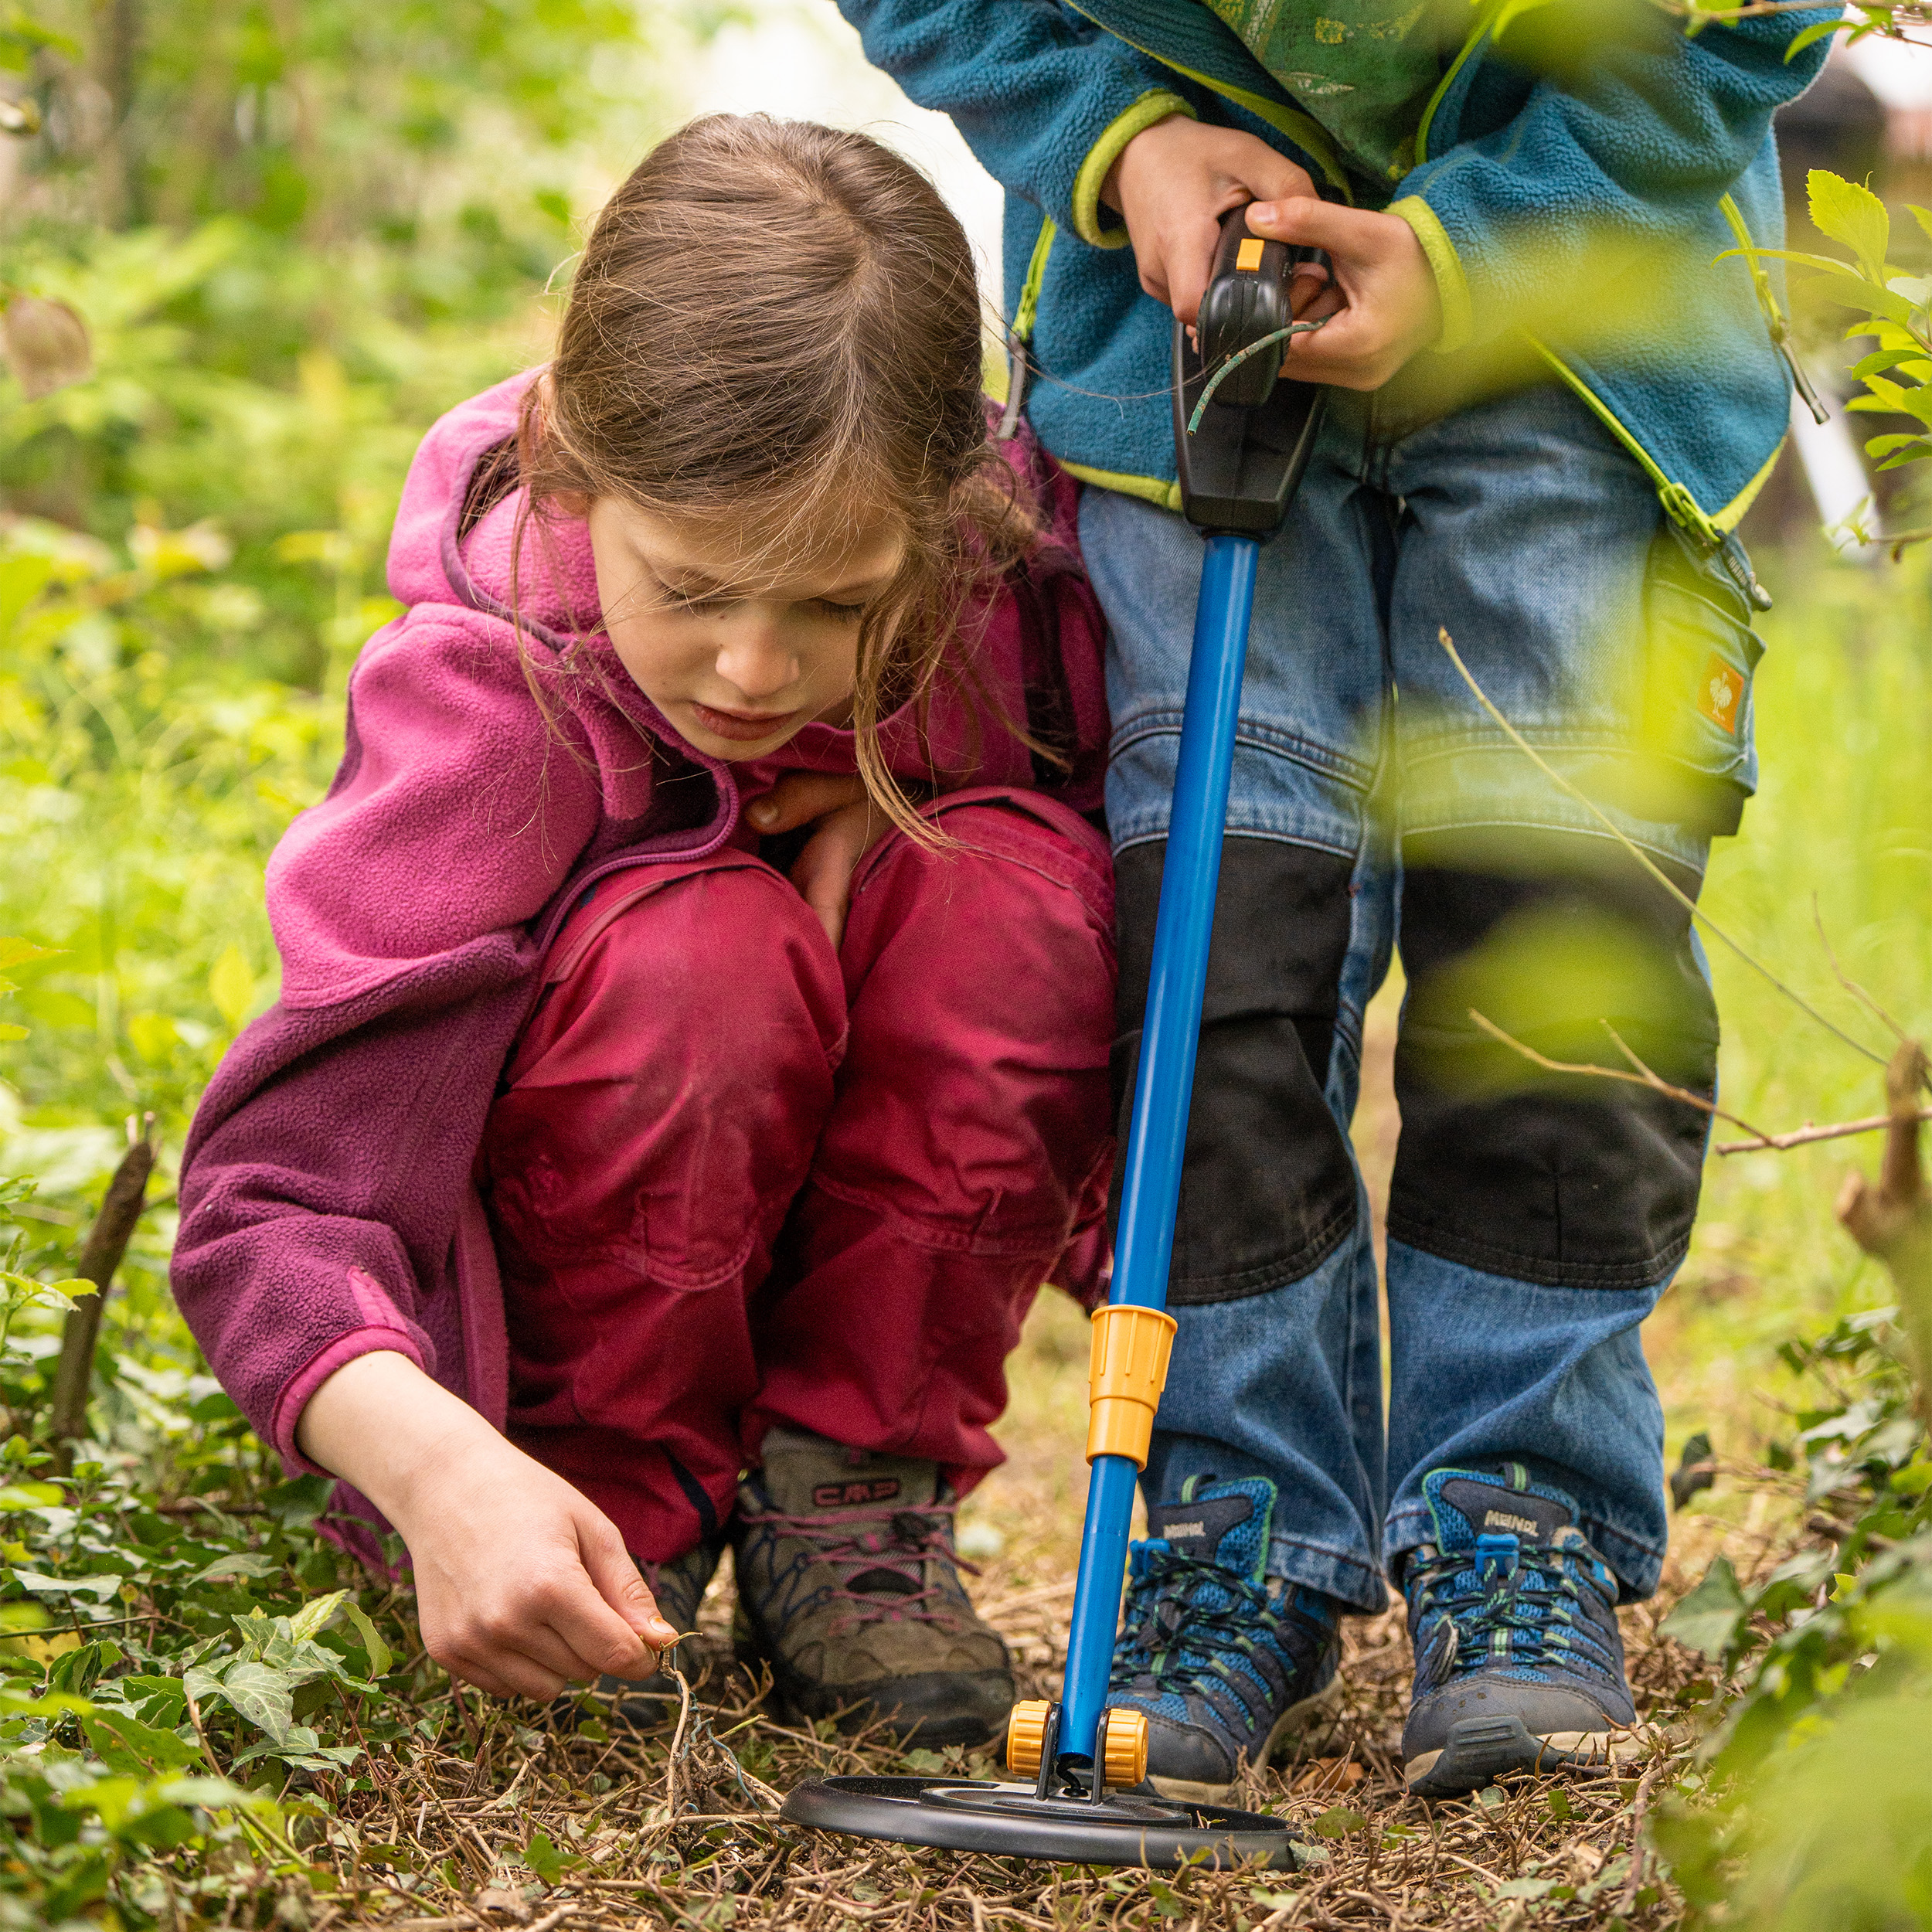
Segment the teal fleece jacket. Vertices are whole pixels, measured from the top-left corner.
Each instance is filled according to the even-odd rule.
[[[1009,325],[1036,365],[1027,411],[1045,446],[1077,476],[1175,507],[1168,382],[1172,317],[1141,290],[1124,231],[1097,199],[1106,172],[1134,133],[1176,111],[1253,133],[1306,168],[1329,197],[1386,207],[1413,227],[1435,273],[1444,325],[1432,354],[1454,360],[1514,350],[1573,387],[1650,473],[1668,513],[1709,544],[1736,526],[1782,444],[1791,397],[1775,264],[1760,269],[1728,250],[1783,245],[1783,209],[1770,118],[1823,65],[1822,40],[1784,59],[1804,27],[1837,17],[1836,6],[1764,16],[1685,36],[1678,22],[1643,5],[1613,15],[1588,0],[1549,0],[1503,33],[1505,49],[1533,22],[1543,43],[1590,49],[1561,80],[1506,59],[1492,31],[1504,0],[1481,0],[1416,130],[1416,165],[1393,185],[1359,172],[1199,0],[840,0],[871,58],[920,104],[947,113],[1006,194],[1004,252]],[[1605,259],[1646,250],[1646,299],[1595,353],[1523,337],[1521,325],[1553,287],[1588,294]],[[1624,22],[1614,39],[1588,38],[1607,16]]]

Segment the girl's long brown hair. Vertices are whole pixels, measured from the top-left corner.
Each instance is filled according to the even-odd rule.
[[[981,311],[971,252],[963,230],[932,184],[908,163],[866,135],[766,117],[719,114],[696,120],[655,148],[598,216],[577,271],[548,381],[526,392],[519,446],[525,498],[519,517],[543,519],[562,493],[614,497],[663,518],[756,534],[757,563],[781,568],[789,549],[820,546],[889,512],[906,537],[905,559],[889,589],[869,604],[860,627],[852,717],[859,772],[872,798],[897,825],[930,843],[934,837],[888,771],[877,740],[879,721],[910,701],[922,706],[943,674],[972,684],[960,621],[978,590],[1026,554],[1036,520],[1009,465],[988,442],[981,390]]]

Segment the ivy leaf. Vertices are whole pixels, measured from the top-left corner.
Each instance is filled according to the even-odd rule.
[[[1747,1601],[1729,1559],[1721,1555],[1716,1556],[1698,1586],[1678,1604],[1658,1626],[1659,1632],[1709,1658],[1719,1660],[1733,1647],[1747,1609]]]
[[[345,1588],[310,1601],[290,1621],[289,1635],[292,1642],[304,1642],[321,1630],[345,1600],[349,1594]]]
[[[199,1759],[198,1747],[180,1738],[175,1732],[146,1724],[126,1712],[97,1706],[93,1713],[81,1720],[83,1730],[97,1753],[114,1768],[139,1768],[162,1771],[182,1769]]]
[[[1890,216],[1883,201],[1871,190],[1825,170],[1814,169],[1807,176],[1811,216],[1815,226],[1828,237],[1852,249],[1866,273],[1883,284],[1889,241]]]
[[[295,1682],[290,1673],[245,1658],[227,1665],[216,1689],[240,1716],[265,1733],[278,1747],[286,1743],[293,1725],[292,1694]]]
[[[359,1638],[368,1656],[369,1678],[379,1679],[386,1675],[394,1664],[393,1655],[369,1617],[352,1599],[345,1602],[342,1611]]]
[[[221,1555],[185,1580],[185,1588],[225,1577],[258,1579],[280,1574],[283,1568],[281,1561],[253,1553],[233,1552]]]
[[[67,1577],[57,1577],[16,1568],[11,1572],[14,1579],[31,1594],[38,1596],[90,1596],[103,1604],[113,1600],[118,1595],[124,1580],[119,1573],[97,1573]]]

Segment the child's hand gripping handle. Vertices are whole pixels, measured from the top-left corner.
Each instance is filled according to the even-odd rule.
[[[1174,401],[1177,462],[1184,514],[1202,529],[1264,536],[1277,529],[1311,451],[1321,412],[1322,391],[1282,376],[1299,328],[1295,311],[1306,307],[1327,280],[1319,252],[1250,234],[1243,208],[1224,216],[1212,277],[1199,307],[1198,329],[1189,331],[1176,319],[1174,332]]]

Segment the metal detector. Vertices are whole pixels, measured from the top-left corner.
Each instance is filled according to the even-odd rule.
[[[1174,329],[1174,416],[1182,512],[1206,539],[1108,1303],[1094,1316],[1090,1387],[1089,1487],[1062,1700],[1017,1703],[1009,1723],[1006,1782],[942,1777],[833,1777],[800,1785],[781,1812],[795,1822],[862,1837],[1067,1862],[1143,1866],[1293,1865],[1293,1833],[1281,1818],[1148,1794],[1145,1714],[1105,1705],[1122,1595],[1135,1480],[1145,1464],[1176,1322],[1164,1310],[1260,545],[1278,529],[1309,457],[1325,400],[1319,387],[1277,379],[1294,325],[1288,299],[1293,267],[1311,253],[1250,235],[1238,209],[1225,217],[1213,277],[1200,308],[1198,352],[1178,321]]]

